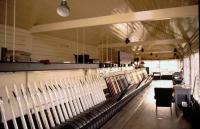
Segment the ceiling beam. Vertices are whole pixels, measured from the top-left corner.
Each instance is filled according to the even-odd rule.
[[[138,45],[136,46],[141,45],[166,45],[173,44],[177,43],[177,44],[185,42],[185,40],[183,39],[167,39],[165,40],[156,40],[148,41],[150,40],[146,41],[143,41],[133,42],[126,44],[124,43],[126,42],[120,43],[113,43],[109,44],[109,43],[105,45],[103,45],[104,48],[118,48],[132,46]],[[100,48],[102,47],[102,45],[97,46]]]
[[[155,54],[171,54],[175,52],[172,51],[148,51],[144,52],[135,52],[141,55],[152,54],[150,53]]]
[[[87,27],[96,26],[113,24],[122,23],[132,22],[141,21],[147,21],[162,20],[176,18],[189,17],[198,16],[198,5],[194,5],[192,6],[188,6],[171,8],[161,9],[145,11],[135,12],[125,13],[121,14],[117,14],[105,16],[89,18],[74,20],[68,21],[58,22],[47,24],[33,26],[31,30],[30,29],[31,33],[35,33],[52,31],[70,29],[76,28]]]

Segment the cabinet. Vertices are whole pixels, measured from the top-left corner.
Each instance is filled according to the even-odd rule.
[[[177,108],[179,104],[180,106],[183,101],[190,102],[191,98],[191,86],[189,85],[174,85],[174,91],[175,101],[175,105]]]

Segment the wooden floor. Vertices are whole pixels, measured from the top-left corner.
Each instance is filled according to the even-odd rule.
[[[171,116],[170,112],[170,108],[166,107],[159,107],[158,110],[158,116],[156,116],[156,110],[154,96],[154,87],[172,87],[172,81],[166,80],[160,80],[156,81],[153,81],[149,87],[148,87],[144,90],[132,100],[118,113],[109,121],[101,128],[104,129],[189,129],[191,128],[189,124],[181,117],[181,115],[177,116],[175,115],[174,106],[173,107],[173,115]]]

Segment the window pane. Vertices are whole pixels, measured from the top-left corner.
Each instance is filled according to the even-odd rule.
[[[179,71],[180,67],[179,69],[179,65],[178,60],[159,60],[161,61],[155,60],[148,61],[150,60],[146,61],[143,62],[145,62],[144,66],[145,64],[145,67],[149,67],[150,74],[152,74],[154,72],[161,72],[161,74],[166,75],[170,75],[175,72]]]

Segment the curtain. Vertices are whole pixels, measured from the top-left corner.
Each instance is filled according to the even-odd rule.
[[[194,54],[192,56],[192,60],[191,75],[192,88],[192,92],[193,96],[199,103],[200,105],[200,87],[199,72],[199,52]]]
[[[185,57],[183,61],[184,71],[184,80],[185,84],[189,84],[193,87],[195,79],[195,77],[199,75],[199,52],[198,52],[196,53],[195,53],[189,56],[190,57]],[[190,66],[191,65],[191,69],[190,71]],[[191,64],[190,64],[190,60],[191,60]]]
[[[190,74],[190,64],[189,57],[185,57],[183,61],[183,66],[184,66],[183,70],[184,74],[184,83],[186,84],[190,84],[190,77],[189,72]]]

